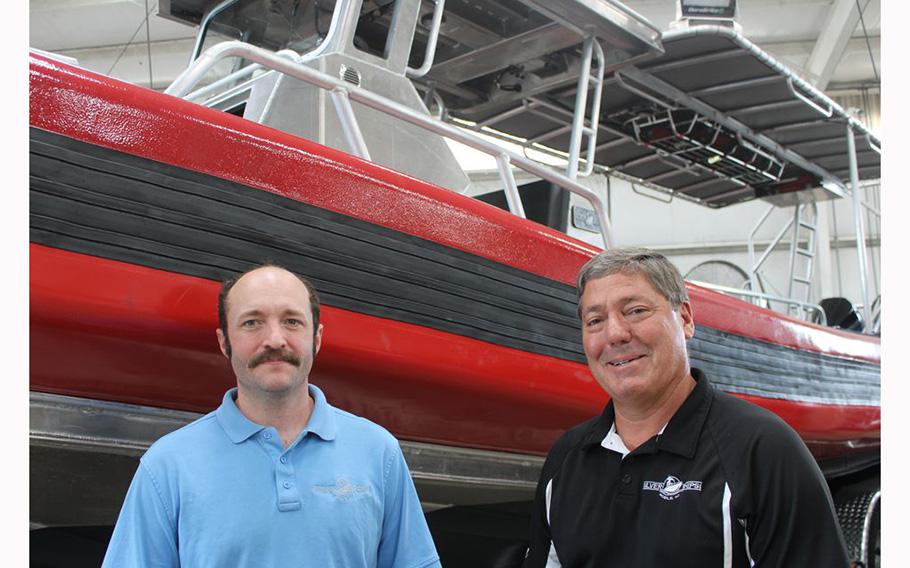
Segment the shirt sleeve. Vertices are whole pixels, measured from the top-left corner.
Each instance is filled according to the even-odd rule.
[[[145,464],[141,461],[126,496],[103,562],[102,568],[175,568],[179,566],[179,560],[177,547],[176,520],[173,512],[166,508],[158,485]]]
[[[784,424],[772,424],[755,442],[750,459],[750,512],[742,521],[746,531],[748,552],[756,567],[795,566],[821,566],[846,568],[849,564],[841,530],[826,482],[817,464],[803,442],[793,430]]]
[[[441,568],[438,555],[419,501],[416,491],[401,450],[395,442],[393,453],[386,459],[384,506],[381,535],[378,554],[378,568]]]
[[[544,463],[535,493],[535,497],[530,520],[529,545],[523,568],[542,568],[559,565],[555,558],[555,550],[552,546],[552,540],[550,528],[548,511],[549,499],[548,490],[551,486],[554,461],[561,461],[562,453],[557,442]]]

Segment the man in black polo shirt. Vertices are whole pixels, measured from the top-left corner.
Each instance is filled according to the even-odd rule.
[[[695,333],[692,309],[681,275],[664,256],[644,249],[612,249],[595,257],[583,267],[578,277],[579,306],[585,354],[596,381],[612,398],[600,416],[571,429],[556,442],[544,465],[537,489],[526,568],[581,567],[846,567],[849,561],[826,482],[811,454],[795,432],[771,412],[714,389],[703,372],[689,367],[686,341]]]

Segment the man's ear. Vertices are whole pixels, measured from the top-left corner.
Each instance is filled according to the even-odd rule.
[[[321,348],[321,344],[324,327],[323,324],[320,323],[314,335],[313,348],[313,356],[315,357]]]
[[[229,342],[227,338],[219,327],[216,331],[216,336],[218,340],[219,346],[222,353],[226,358],[230,359],[230,349]]]
[[[679,313],[686,340],[691,339],[695,333],[694,317],[690,302],[686,301],[679,306]]]

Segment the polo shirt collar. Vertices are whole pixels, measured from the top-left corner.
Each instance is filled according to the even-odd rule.
[[[713,399],[713,388],[710,382],[702,371],[691,367],[691,375],[695,379],[696,385],[683,404],[671,418],[664,431],[657,439],[658,450],[671,452],[690,459],[695,456],[697,445]]]
[[[713,399],[713,387],[703,372],[695,367],[689,370],[696,382],[695,387],[681,406],[664,427],[657,437],[657,449],[674,453],[689,458],[694,457],[699,437]],[[601,446],[611,431],[615,432],[615,410],[612,398],[589,431],[583,442],[583,446],[596,445]]]
[[[307,425],[302,433],[312,433],[327,441],[334,440],[337,430],[334,408],[328,403],[321,389],[310,383],[308,386],[310,394],[315,401],[314,408]]]
[[[223,397],[222,403],[215,412],[217,420],[233,443],[237,444],[246,440],[266,427],[250,420],[240,412],[236,405],[237,387],[228,390]],[[312,384],[308,384],[308,392],[315,402],[313,410],[307,425],[301,434],[300,439],[308,433],[312,433],[327,441],[335,439],[337,429],[333,407],[328,403],[321,389]]]

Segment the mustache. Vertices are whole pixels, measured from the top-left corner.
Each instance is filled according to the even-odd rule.
[[[279,349],[268,349],[267,349],[250,360],[248,364],[248,368],[252,369],[264,363],[274,361],[279,361],[286,362],[296,367],[300,366],[301,362],[300,358],[292,352],[290,351]]]

